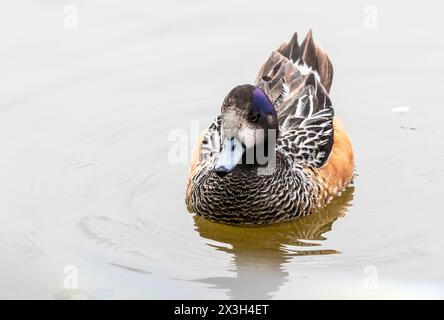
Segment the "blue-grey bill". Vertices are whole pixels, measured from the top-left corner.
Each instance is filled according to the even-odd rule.
[[[233,170],[235,166],[239,163],[242,158],[243,154],[245,150],[240,141],[236,138],[225,138],[223,144],[222,151],[221,151],[215,164],[215,170],[223,172],[229,172]]]

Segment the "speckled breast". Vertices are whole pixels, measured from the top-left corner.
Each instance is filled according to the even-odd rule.
[[[309,214],[317,207],[316,200],[318,188],[311,180],[309,175],[301,169],[297,171],[292,164],[283,157],[278,156],[274,172],[266,174],[258,170],[258,166],[250,165],[238,165],[231,173],[224,177],[219,177],[210,166],[204,168],[193,177],[193,188],[189,205],[190,211],[210,220],[233,224],[263,224],[287,220]]]

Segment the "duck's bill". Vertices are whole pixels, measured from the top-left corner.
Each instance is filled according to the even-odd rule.
[[[225,138],[223,144],[222,150],[219,155],[214,168],[218,175],[222,176],[232,171],[235,167],[241,160],[245,150],[241,142],[236,138]]]

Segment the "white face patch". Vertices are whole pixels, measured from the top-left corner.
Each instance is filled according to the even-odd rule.
[[[245,145],[246,149],[248,149],[253,148],[255,144],[259,144],[264,142],[265,138],[265,130],[260,128],[255,128],[244,126],[239,130],[238,135],[238,137],[241,142]]]
[[[223,115],[222,125],[225,137],[227,137],[231,138],[236,136],[238,131],[241,126],[242,122],[242,118],[234,111],[230,110]]]
[[[223,129],[223,136],[229,139],[233,138],[237,138],[247,149],[252,148],[256,144],[263,143],[265,136],[264,130],[260,128],[256,128],[248,123],[237,112],[230,110],[225,113],[223,117],[222,125]]]

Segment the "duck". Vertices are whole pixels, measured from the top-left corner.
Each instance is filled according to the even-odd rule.
[[[223,100],[219,114],[199,136],[192,153],[188,174],[185,201],[188,211],[211,221],[234,225],[261,225],[287,221],[312,214],[324,207],[351,184],[354,176],[354,156],[351,141],[342,124],[337,118],[329,95],[333,78],[333,67],[330,59],[324,50],[314,39],[311,28],[300,45],[295,32],[290,41],[279,46],[260,67],[254,84],[244,84],[234,87]]]

